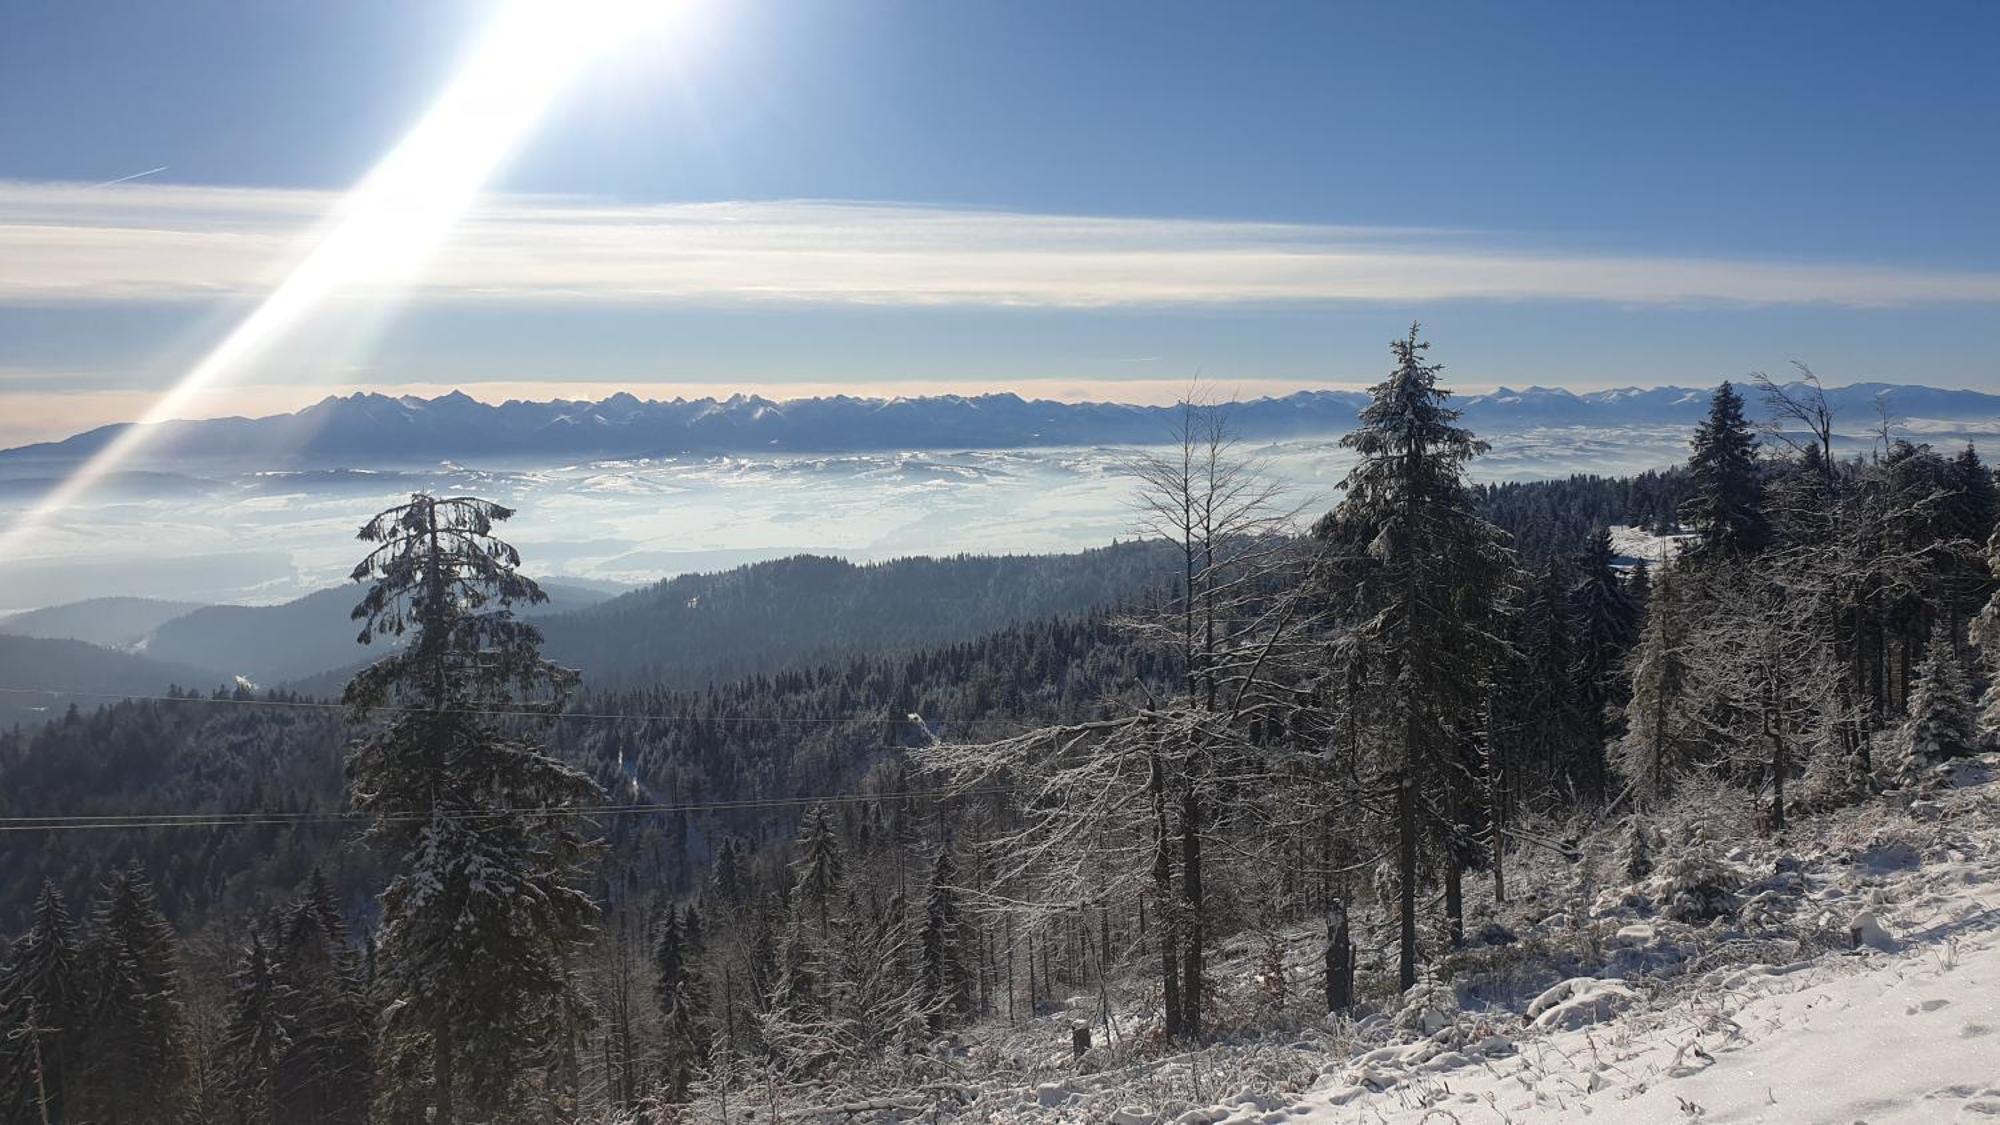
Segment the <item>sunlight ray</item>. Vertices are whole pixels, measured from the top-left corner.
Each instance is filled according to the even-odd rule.
[[[0,532],[0,558],[13,557],[41,524],[80,499],[134,457],[148,441],[154,424],[182,416],[198,397],[238,375],[335,293],[354,286],[391,284],[410,277],[450,231],[500,165],[536,125],[562,88],[605,49],[658,26],[684,8],[672,0],[515,0],[500,11],[449,84],[412,129],[336,206],[295,266],[258,305],[129,427]]]

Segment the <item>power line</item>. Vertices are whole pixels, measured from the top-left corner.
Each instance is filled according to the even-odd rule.
[[[782,724],[817,724],[872,723],[925,726],[927,721],[917,715],[862,714],[843,716],[784,716],[761,714],[694,715],[623,712],[546,711],[529,708],[427,708],[386,705],[369,709],[368,713],[413,714],[449,714],[544,719],[686,723],[756,722]],[[0,686],[0,693],[98,699],[137,702],[186,703],[300,709],[319,711],[348,711],[346,704],[311,700],[284,700],[186,695],[145,695],[33,687]]]
[[[821,804],[849,804],[951,796],[982,796],[1012,792],[1015,786],[999,785],[952,791],[907,791],[879,794],[843,794],[801,797],[751,798],[727,801],[628,804],[568,807],[527,807],[376,814],[359,811],[324,812],[271,810],[243,812],[111,814],[37,817],[27,816],[0,817],[0,833],[17,832],[334,824],[353,822],[421,823],[436,819],[477,821],[511,817],[600,817],[791,808]]]

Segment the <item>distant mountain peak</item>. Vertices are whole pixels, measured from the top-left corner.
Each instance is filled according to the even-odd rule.
[[[329,397],[290,415],[161,423],[153,428],[142,459],[151,466],[236,459],[267,467],[331,467],[538,458],[621,457],[1139,444],[1168,441],[1177,408],[1171,406],[1029,400],[1011,392],[882,397],[838,395],[777,400],[751,393],[652,401],[622,390],[598,399],[511,400],[494,406],[458,388],[429,399],[361,391]],[[1692,425],[1703,414],[1711,391],[1705,387],[1630,387],[1579,394],[1566,388],[1531,385],[1462,397],[1467,425],[1493,433],[1539,427]],[[1358,390],[1322,388],[1228,403],[1232,425],[1242,437],[1260,440],[1335,436],[1352,429],[1369,396]],[[2000,421],[2000,395],[1878,382],[1825,389],[1840,421],[1860,429],[1876,416],[1878,398],[1903,418],[1948,421]],[[61,441],[0,452],[0,464],[63,465],[90,457],[126,427],[113,424]],[[1762,397],[1746,386],[1753,413],[1762,413]]]

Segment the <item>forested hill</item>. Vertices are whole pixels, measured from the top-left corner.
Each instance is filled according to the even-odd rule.
[[[1484,517],[1509,535],[1509,543],[1522,565],[1534,567],[1575,554],[1588,535],[1597,529],[1623,524],[1662,532],[1677,525],[1679,508],[1693,490],[1686,468],[1676,467],[1621,478],[1581,474],[1558,480],[1474,485],[1471,489]]]
[[[73,704],[85,710],[95,710],[109,698],[157,694],[174,685],[213,685],[222,681],[207,670],[120,652],[79,641],[0,634],[0,730],[18,724],[38,725],[61,714]]]
[[[860,565],[835,558],[802,555],[709,574],[680,576],[541,623],[547,656],[582,671],[595,686],[695,687],[780,668],[800,667],[845,654],[904,651],[969,639],[1019,623],[1115,605],[1169,578],[1176,557],[1168,543],[1134,541],[1079,553],[1052,555],[917,557]]]
[[[937,731],[957,736],[1095,713],[1135,685],[1171,680],[1177,669],[1120,641],[1101,616],[1043,620],[925,651],[857,657],[696,691],[587,692],[548,733],[552,750],[594,776],[615,802],[704,802],[822,796],[855,791],[876,770]],[[0,735],[0,816],[175,814],[261,810],[328,812],[341,807],[342,763],[352,732],[336,709],[301,706],[303,699],[243,696],[129,702]],[[153,874],[168,912],[185,928],[283,899],[316,863],[323,866],[354,917],[365,917],[381,874],[342,824],[282,824],[48,833],[31,847],[0,849],[0,932],[18,932],[44,875],[68,895],[86,899],[105,873],[137,859]],[[790,834],[797,813],[752,810],[696,816],[657,814],[606,819],[603,827],[616,848],[607,869],[648,889],[686,888],[725,836],[755,844]]]
[[[206,606],[159,625],[144,641],[144,652],[156,658],[215,670],[224,679],[238,675],[267,686],[349,667],[379,655],[381,650],[358,646],[351,612],[361,593],[355,586],[341,586],[315,592],[276,606]],[[550,601],[516,608],[522,616],[537,617],[593,605],[609,595],[594,588],[555,580],[542,583]]]
[[[0,618],[0,634],[81,641],[122,650],[139,643],[150,633],[167,622],[202,608],[196,603],[137,597],[104,597],[34,610]]]

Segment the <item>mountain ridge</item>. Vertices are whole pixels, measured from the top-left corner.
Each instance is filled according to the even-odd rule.
[[[430,399],[362,392],[330,397],[293,413],[157,423],[142,463],[242,460],[271,465],[378,463],[481,457],[635,458],[758,453],[1155,444],[1170,434],[1175,407],[1096,401],[1069,403],[1003,393],[882,398],[840,395],[780,400],[739,393],[723,398],[648,400],[623,391],[598,399],[507,400],[494,405],[457,390]],[[1669,385],[1581,392],[1539,386],[1505,387],[1456,399],[1471,426],[1493,432],[1552,426],[1692,424],[1705,411],[1709,389]],[[1238,436],[1252,441],[1344,434],[1369,396],[1364,392],[1322,388],[1231,403],[1230,414]],[[1867,429],[1882,401],[1895,415],[1945,421],[2000,420],[2000,395],[1918,385],[1859,383],[1826,390],[1838,417]],[[136,423],[115,423],[55,441],[0,450],[0,469],[75,464],[99,451]]]

